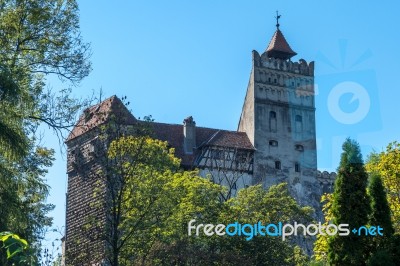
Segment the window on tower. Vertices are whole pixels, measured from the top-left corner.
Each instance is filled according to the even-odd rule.
[[[270,140],[269,143],[270,146],[277,147],[278,145],[278,141],[274,140]]]
[[[280,170],[281,168],[281,162],[279,161],[275,161],[275,169]]]
[[[299,163],[295,163],[295,172],[300,172],[300,164]]]
[[[300,151],[304,151],[304,147],[302,145],[298,144],[296,145],[295,146],[295,150]]]
[[[269,116],[269,124],[270,132],[277,132],[277,125],[276,112],[274,111],[270,111]]]
[[[295,127],[297,133],[302,132],[302,116],[298,115],[296,115],[295,118]]]

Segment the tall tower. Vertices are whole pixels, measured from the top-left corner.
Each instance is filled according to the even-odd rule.
[[[304,59],[292,63],[291,58],[296,55],[286,40],[279,27],[279,16],[277,16],[277,28],[266,50],[261,55],[256,51],[252,51],[252,69],[244,103],[238,127],[238,131],[246,132],[255,149],[254,161],[253,184],[261,183],[266,187],[283,182],[287,182],[292,196],[301,204],[314,206],[319,216],[321,189],[317,180],[316,126],[315,121],[314,80],[314,62],[307,63]]]

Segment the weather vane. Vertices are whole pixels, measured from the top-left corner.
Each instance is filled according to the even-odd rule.
[[[280,25],[279,23],[279,20],[281,16],[281,15],[278,14],[278,11],[276,11],[276,17],[275,17],[277,22],[276,26],[278,30]]]

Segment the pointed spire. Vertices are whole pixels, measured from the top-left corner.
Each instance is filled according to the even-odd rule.
[[[276,25],[277,29],[272,38],[266,50],[267,54],[268,57],[279,58],[285,60],[289,59],[294,56],[298,54],[292,50],[282,33],[279,28],[280,25],[279,22],[281,15],[279,15],[277,10],[276,20],[277,24]]]

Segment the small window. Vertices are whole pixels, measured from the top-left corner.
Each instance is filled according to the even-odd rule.
[[[302,116],[298,115],[296,115],[295,120],[297,122],[302,122]]]
[[[300,164],[299,163],[295,163],[295,172],[300,172]]]
[[[294,82],[292,82],[292,86],[294,87]]]
[[[277,83],[277,79],[274,79],[274,83]]]
[[[271,82],[271,78],[269,76],[268,81],[270,84]]]
[[[277,147],[278,146],[278,142],[275,140],[270,140],[269,143],[270,147],[271,146]]]
[[[281,162],[279,161],[275,161],[275,169],[276,169],[280,170],[281,168]]]
[[[302,145],[298,144],[296,145],[295,146],[295,150],[300,151],[304,151],[304,147]]]
[[[270,111],[270,118],[272,119],[276,119],[276,112],[272,111]]]

